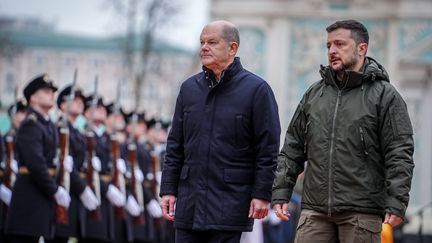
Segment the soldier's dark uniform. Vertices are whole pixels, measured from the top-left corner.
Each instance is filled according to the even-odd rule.
[[[4,236],[4,225],[5,215],[6,213],[4,208],[5,206],[3,202],[1,200],[0,202],[0,242],[5,242],[6,240]],[[0,134],[0,162],[4,163],[3,162],[4,155],[4,151],[3,138],[1,132]],[[0,185],[3,181],[3,166],[1,166],[2,168],[1,173],[0,171],[1,176],[0,181]]]
[[[133,241],[133,235],[132,222],[130,216],[127,211],[123,206],[123,218],[118,218],[116,214],[116,209],[114,206],[114,215],[113,219],[114,229],[114,237],[116,243],[124,243]],[[114,115],[115,109],[114,103],[111,103],[107,105],[106,104],[107,116]],[[119,154],[119,158],[122,158],[122,152],[127,144],[118,142],[117,141]],[[111,152],[110,163],[110,168],[112,173],[113,168],[116,164],[116,160],[112,156]],[[118,115],[124,118],[124,112],[120,107]],[[116,132],[117,132],[119,128],[119,124],[116,124],[117,128],[116,127],[117,131],[114,131],[114,127],[111,132]]]
[[[85,136],[68,121],[67,126],[69,130],[69,155],[72,156],[74,164],[73,166],[73,170],[70,174],[70,190],[71,202],[68,211],[68,219],[69,221],[67,225],[61,224],[56,224],[55,235],[55,243],[65,242],[66,243],[69,237],[75,237],[79,238],[81,235],[79,223],[79,208],[83,207],[80,201],[79,196],[84,190],[86,186],[86,183],[84,179],[80,177],[79,170],[83,165],[86,153],[86,141]],[[70,94],[71,90],[71,85],[61,91],[57,99],[57,106],[60,108],[61,103],[65,101]],[[84,101],[84,97],[81,90],[75,90],[75,97],[79,97]],[[64,126],[64,121],[62,117],[57,124],[59,134],[62,126]]]
[[[154,220],[149,214],[145,206],[154,198],[151,192],[149,181],[144,178],[144,181],[141,185],[143,190],[144,198],[144,216],[145,220],[144,224],[133,224],[133,234],[134,242],[138,243],[145,242],[156,242],[157,238],[157,234]],[[150,166],[151,158],[149,150],[147,149],[149,145],[145,141],[139,142],[135,139],[133,139],[133,143],[135,143],[136,147],[137,159],[137,163],[139,168],[142,172],[144,176],[150,171]],[[128,169],[131,174],[130,162],[128,159],[128,149],[126,145],[122,147],[121,157],[126,161],[128,161]],[[145,122],[144,114],[137,114],[138,122]],[[126,115],[126,123],[130,123],[133,113]]]
[[[41,236],[47,239],[54,237],[54,207],[55,203],[54,196],[58,188],[52,175],[54,170],[54,165],[53,161],[56,155],[58,139],[55,125],[49,119],[36,111],[30,107],[27,116],[18,130],[16,144],[20,172],[13,188],[13,192],[6,226],[6,234],[11,235],[13,239],[26,238],[31,242]],[[55,92],[57,89],[51,82],[47,82],[44,77],[41,76],[30,82],[24,91],[27,100],[29,100],[29,93],[32,94],[42,87],[52,88]]]
[[[3,183],[4,178],[5,174],[4,174],[6,166],[6,149],[7,139],[11,139],[13,146],[13,154],[16,155],[16,148],[15,144],[16,138],[16,130],[12,123],[13,116],[18,112],[25,112],[27,108],[23,101],[20,100],[8,108],[8,114],[11,120],[11,127],[7,133],[2,138],[0,133],[0,160],[2,163],[0,167],[2,172],[2,177],[0,183]],[[6,242],[6,237],[4,236],[5,230],[6,218],[8,210],[8,206],[4,203],[0,203],[0,242]],[[11,186],[13,186],[12,181],[11,182]]]
[[[95,139],[95,153],[101,162],[100,182],[101,204],[99,208],[100,212],[100,221],[94,221],[88,217],[84,217],[82,223],[83,229],[83,239],[79,242],[109,242],[114,241],[113,209],[113,208],[106,196],[105,196],[108,190],[109,180],[104,179],[110,177],[110,170],[109,166],[110,160],[110,140],[109,135],[105,132],[98,134],[95,129],[93,132]],[[91,103],[92,96],[86,97],[86,109],[88,109]],[[99,97],[97,106],[103,105],[103,101]],[[85,159],[89,162],[89,157]]]

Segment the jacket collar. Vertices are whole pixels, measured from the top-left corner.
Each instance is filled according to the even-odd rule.
[[[224,81],[225,82],[231,80],[233,76],[234,76],[238,73],[243,70],[239,57],[235,57],[233,61],[227,68],[222,71],[220,82]],[[203,71],[206,78],[210,83],[212,81],[210,80],[216,81],[216,77],[212,70],[211,70],[204,66],[202,66]]]
[[[46,123],[50,122],[50,120],[49,116],[45,116],[34,109],[33,107],[29,106],[28,113],[27,117],[30,117],[29,116],[37,118],[37,120],[42,121],[40,122]]]
[[[364,63],[359,72],[353,71],[346,71],[346,78],[342,82],[341,87],[346,88],[353,88],[359,86],[365,82],[372,82],[380,80],[381,81],[385,81],[389,82],[389,78],[387,73],[383,66],[376,61],[372,58],[366,57]],[[321,64],[320,73],[326,84],[336,86],[335,74],[332,69],[328,66],[322,66]]]

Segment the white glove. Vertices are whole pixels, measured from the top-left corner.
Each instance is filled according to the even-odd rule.
[[[146,178],[151,181],[152,179],[153,181],[154,177],[153,173],[150,172],[146,174]]]
[[[87,186],[86,186],[84,191],[80,194],[80,199],[83,204],[85,208],[91,211],[96,209],[100,204],[97,198],[91,189]]]
[[[15,159],[13,160],[12,161],[11,166],[11,170],[16,174],[18,174],[19,170],[18,169],[18,163]]]
[[[73,163],[74,165],[73,157],[69,155],[67,156],[66,156],[63,162],[64,170],[69,173],[71,173],[73,169]]]
[[[119,189],[113,185],[110,184],[107,191],[106,196],[111,203],[115,206],[117,207],[121,207],[125,206],[126,200],[125,195],[123,195]]]
[[[0,187],[0,198],[5,204],[9,206],[10,204],[11,199],[12,195],[12,191],[7,187],[3,184],[1,184]]]
[[[134,170],[135,174],[135,179],[141,183],[144,181],[144,175],[142,171],[138,168],[137,168]]]
[[[118,159],[117,160],[117,167],[118,171],[122,174],[125,174],[127,170],[125,160],[121,158],[120,158]]]
[[[135,217],[140,215],[141,211],[140,207],[136,200],[135,199],[132,195],[129,195],[127,201],[126,205],[125,207],[128,212],[130,215]]]
[[[160,171],[156,172],[156,180],[159,185],[161,184],[161,179],[162,173],[163,172]]]
[[[93,169],[97,171],[98,172],[102,171],[101,170],[101,163],[100,159],[96,156],[95,155],[92,159],[92,165]]]
[[[71,199],[69,193],[61,186],[59,186],[55,194],[54,195],[55,201],[56,199],[57,204],[67,209],[69,206]]]
[[[160,206],[158,202],[154,199],[152,199],[146,206],[146,208],[149,214],[154,218],[161,218],[163,214]]]

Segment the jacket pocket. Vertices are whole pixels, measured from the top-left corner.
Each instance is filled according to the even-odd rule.
[[[355,238],[355,242],[363,243],[376,242],[380,242],[381,235],[382,225],[381,219],[377,215],[376,219],[359,219],[358,224],[358,226]]]
[[[304,153],[307,157],[307,152],[308,148],[307,150],[308,142],[308,138],[307,136],[310,124],[311,124],[311,120],[309,120],[306,125],[305,127],[304,134]]]
[[[254,172],[253,170],[243,169],[225,169],[224,172],[224,181],[228,183],[239,184],[253,184],[254,182]]]
[[[359,126],[359,130],[360,138],[362,149],[362,153],[366,158],[369,154],[367,149],[367,145],[365,135],[366,130],[363,127]]]
[[[236,149],[248,149],[249,147],[249,142],[247,138],[247,129],[245,128],[246,124],[246,119],[243,114],[238,114],[236,115],[235,116],[235,145]]]
[[[396,100],[394,106],[390,108],[390,117],[391,122],[390,124],[392,128],[394,137],[398,137],[400,135],[412,135],[413,133],[412,125],[407,112],[405,107],[404,109],[405,104],[401,104],[404,101]]]
[[[223,207],[222,214],[223,215],[222,220],[224,222],[230,222],[230,224],[237,224],[244,225],[249,223],[248,215],[251,199],[252,185],[254,182],[254,171],[251,169],[236,169],[226,168],[224,170],[223,179],[226,184],[223,193],[222,203]]]

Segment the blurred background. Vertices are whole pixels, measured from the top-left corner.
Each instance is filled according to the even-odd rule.
[[[150,116],[171,118],[179,86],[184,79],[201,70],[198,56],[200,31],[207,21],[218,19],[228,19],[239,27],[241,37],[240,56],[245,67],[266,79],[273,88],[278,102],[282,127],[285,132],[296,105],[309,85],[319,80],[319,64],[326,64],[326,27],[336,20],[352,18],[364,22],[370,33],[369,55],[385,66],[392,82],[407,102],[415,133],[415,169],[410,202],[407,214],[407,222],[394,237],[413,242],[421,240],[418,235],[422,233],[425,240],[432,241],[432,215],[431,211],[432,187],[432,0],[217,0],[40,0],[36,1],[16,0],[0,0],[0,131],[4,133],[10,126],[6,111],[16,98],[22,98],[22,88],[35,76],[47,72],[61,88],[72,82],[74,69],[78,68],[78,85],[89,94],[93,92],[93,81],[97,75],[101,83],[99,91],[107,101],[114,101],[117,83],[121,82],[122,106],[128,109],[138,108]],[[271,241],[266,237],[266,242],[280,242],[275,240]]]

